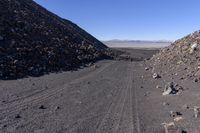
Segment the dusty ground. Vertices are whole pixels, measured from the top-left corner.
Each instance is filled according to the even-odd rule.
[[[198,119],[193,118],[193,112],[190,110],[183,110],[181,107],[185,104],[191,104],[192,96],[187,97],[188,91],[184,91],[181,95],[171,96],[162,96],[162,88],[157,90],[156,85],[164,86],[167,79],[153,79],[151,71],[145,71],[146,63],[143,61],[132,62],[128,61],[122,61],[105,60],[98,62],[93,66],[74,71],[47,75],[33,79],[32,77],[23,79],[6,81],[0,81],[0,132],[5,133],[90,133],[163,133],[164,129],[162,123],[174,121],[170,116],[170,111],[181,111],[186,119],[192,121],[186,121],[179,125],[185,130],[192,130],[193,125],[190,125],[190,122],[199,123]],[[146,58],[150,58],[156,51],[142,49],[138,50],[134,49],[130,50],[125,49],[132,56],[136,56]],[[194,93],[197,99],[197,100],[192,103],[196,105],[199,98],[197,93]],[[162,105],[165,101],[170,105]],[[195,92],[199,92],[197,87]]]

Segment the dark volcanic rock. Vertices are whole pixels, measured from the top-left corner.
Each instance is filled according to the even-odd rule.
[[[0,3],[0,79],[8,79],[19,78],[27,76],[38,76],[42,75],[46,73],[59,71],[66,70],[71,70],[77,68],[82,65],[101,59],[106,58],[110,58],[112,53],[106,46],[76,25],[69,21],[61,18],[43,8],[31,0],[1,0]]]
[[[47,108],[43,105],[42,105],[38,108],[41,109],[45,109]]]

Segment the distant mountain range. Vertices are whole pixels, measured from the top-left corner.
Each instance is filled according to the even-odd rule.
[[[152,47],[164,47],[169,46],[172,42],[173,41],[159,40],[123,40],[113,39],[115,40],[101,41],[109,47],[149,47],[147,48]]]

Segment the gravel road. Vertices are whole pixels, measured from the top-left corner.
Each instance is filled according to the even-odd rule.
[[[0,81],[0,91],[4,93],[0,93],[0,131],[7,133],[70,133],[150,133],[162,133],[164,130],[161,124],[166,115],[157,109],[163,108],[159,98],[153,100],[150,95],[157,95],[158,92],[153,90],[149,93],[149,89],[155,87],[151,80],[151,73],[146,72],[142,61],[140,62],[120,61],[104,60],[97,63],[93,66],[81,69],[77,71],[65,72],[47,75],[41,77],[33,78],[33,77],[16,80]],[[153,54],[149,54],[150,57]],[[145,52],[145,57],[147,56]]]

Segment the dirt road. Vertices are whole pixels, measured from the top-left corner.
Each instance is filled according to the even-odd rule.
[[[0,91],[3,92],[0,96],[0,131],[7,133],[13,132],[14,133],[57,133],[123,133],[161,133],[164,131],[161,124],[166,115],[162,112],[157,112],[158,109],[163,108],[161,102],[157,98],[156,100],[150,95],[157,95],[158,91],[148,90],[155,87],[151,80],[151,73],[147,73],[144,68],[143,62],[117,61],[105,60],[97,63],[93,66],[81,69],[79,71],[58,73],[35,78],[28,78],[10,81],[0,81]]]

